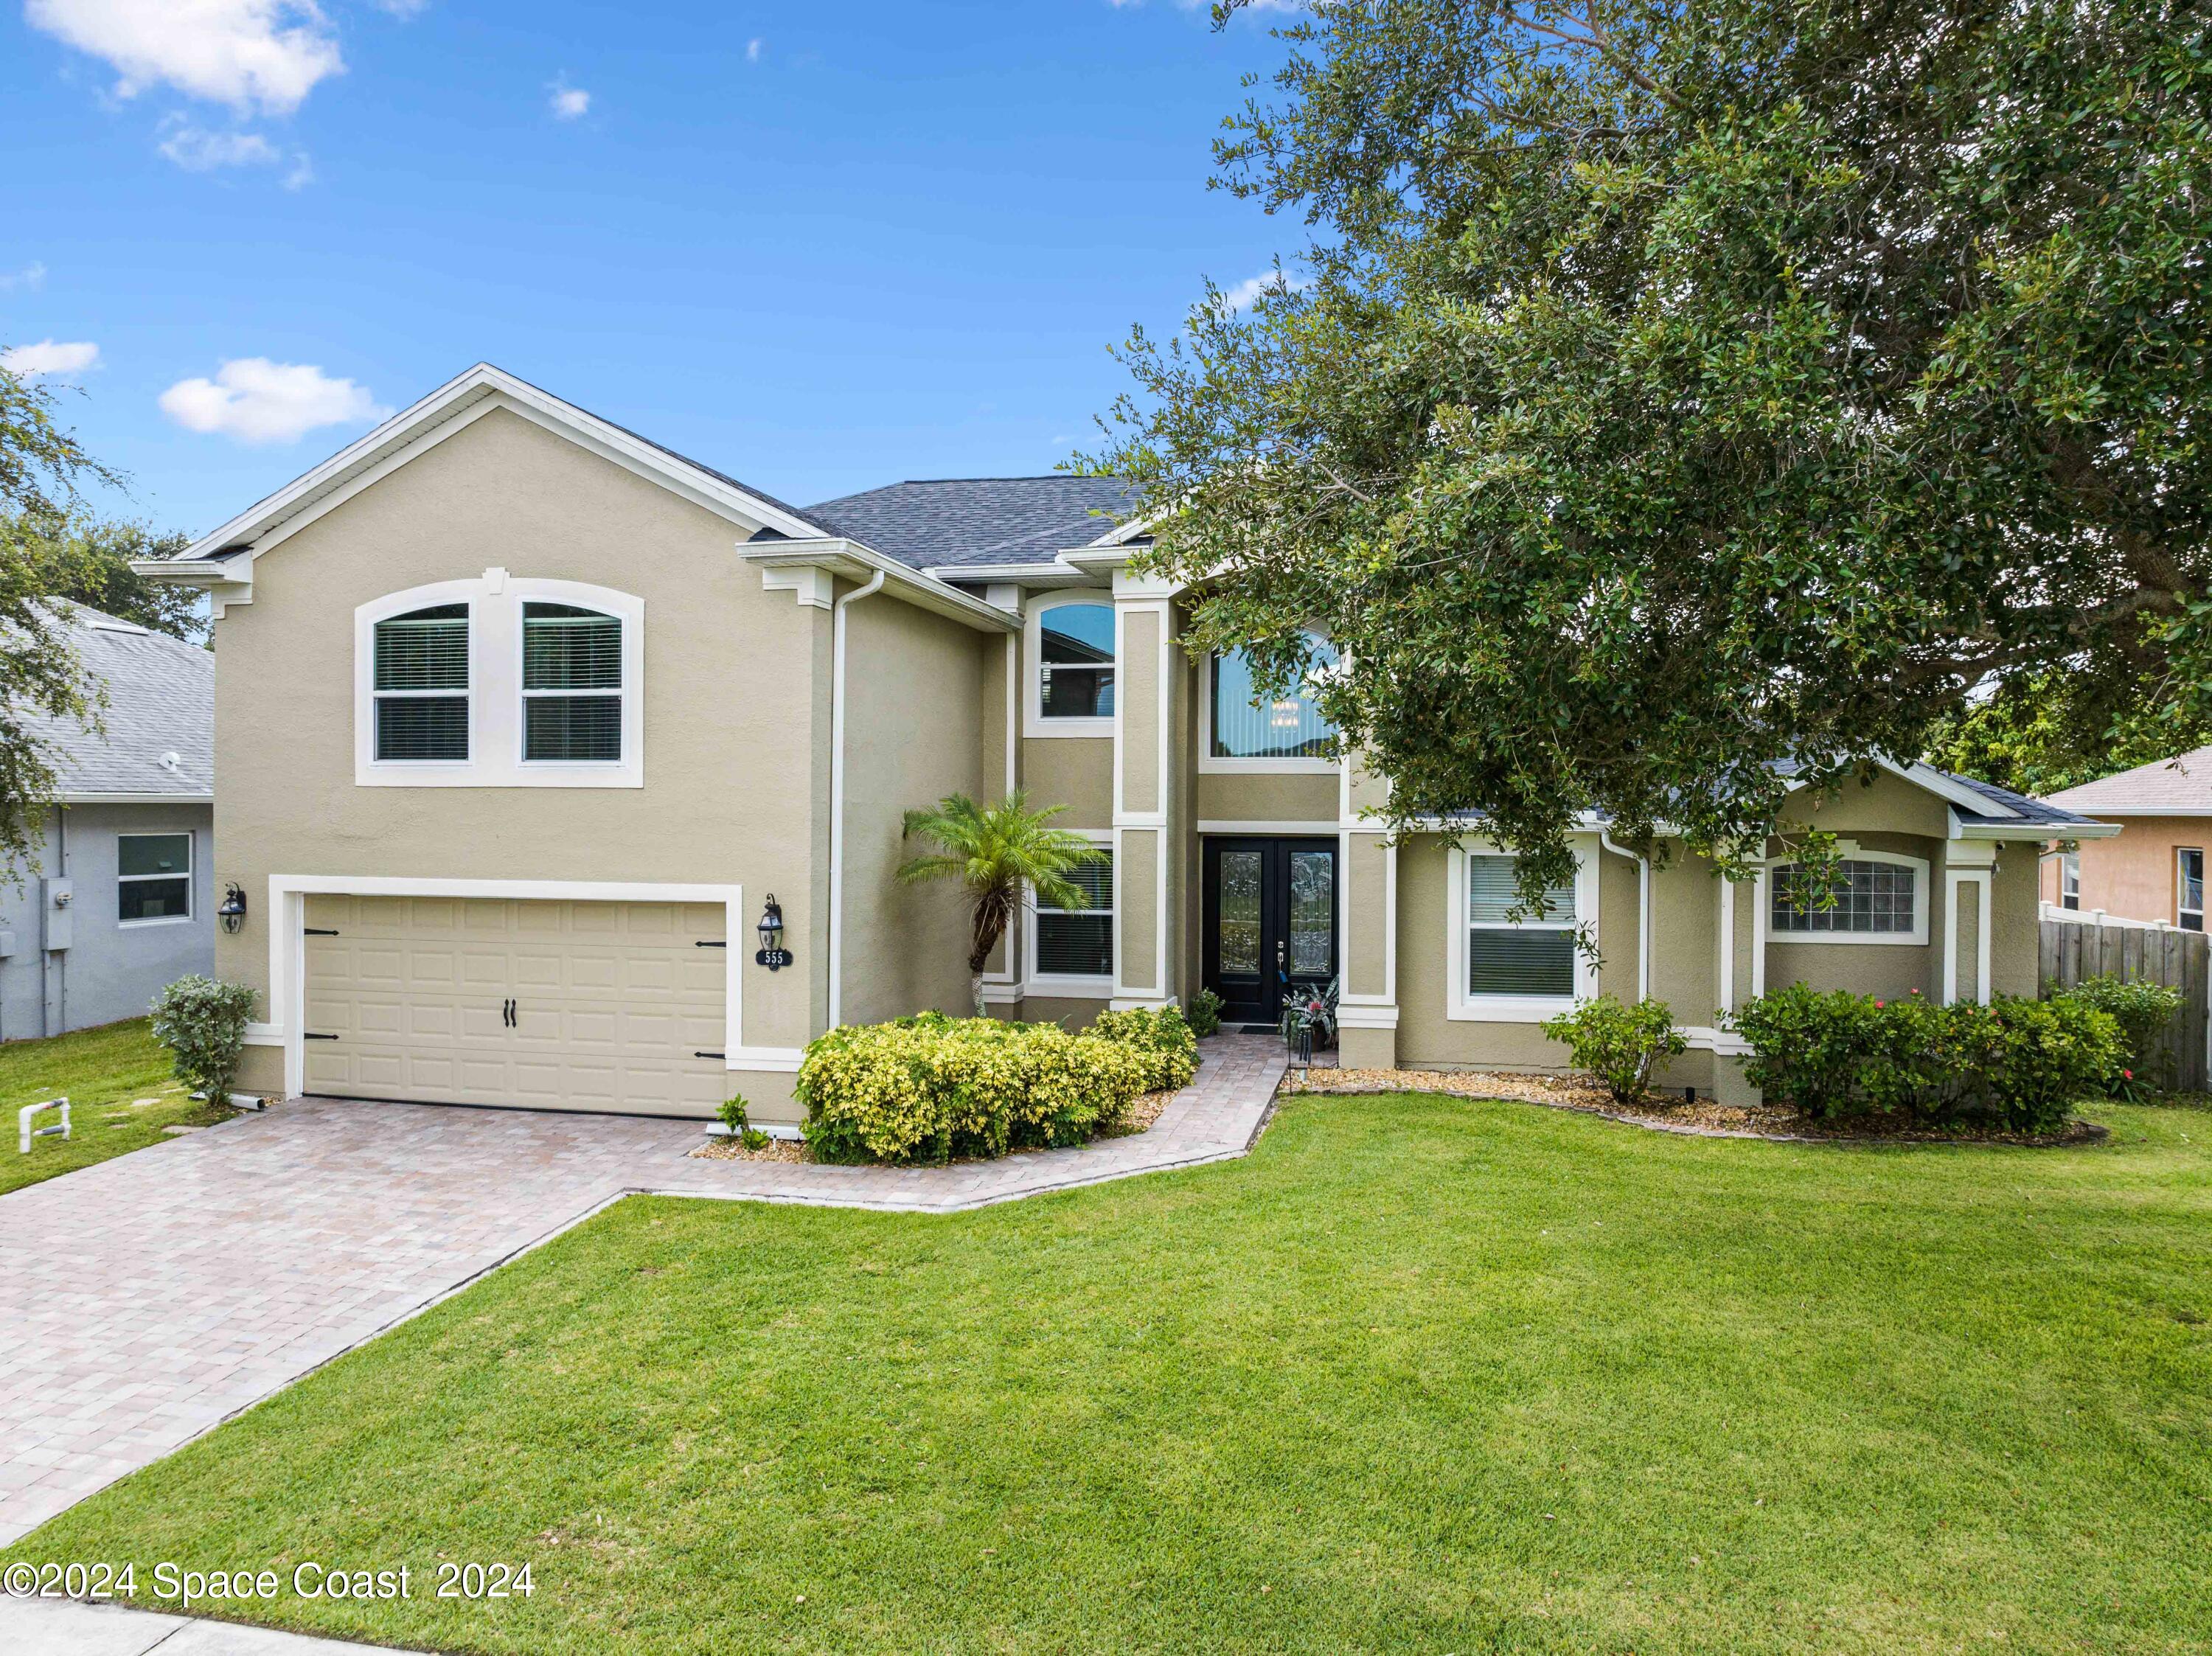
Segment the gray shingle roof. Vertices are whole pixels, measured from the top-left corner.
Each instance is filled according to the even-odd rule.
[[[2032,823],[2060,826],[2081,823],[2091,819],[2048,800],[2039,800],[1978,779],[1948,773],[1941,773],[2008,808]],[[1986,815],[1960,810],[1961,821],[1986,822],[2013,820],[1993,812]]]
[[[87,669],[105,684],[108,702],[101,715],[106,733],[97,736],[76,722],[35,716],[28,722],[33,733],[46,742],[58,775],[58,792],[64,798],[88,795],[141,795],[204,798],[212,796],[215,658],[212,652],[82,606],[72,605],[71,641]],[[178,761],[173,766],[162,762],[172,753]]]
[[[803,515],[816,521],[834,520],[842,533],[920,570],[974,565],[981,573],[990,567],[1049,561],[1058,551],[1094,542],[1137,508],[1134,486],[1119,479],[1058,475],[1030,477],[918,480],[896,483],[803,508]]]
[[[2204,747],[2094,780],[2051,795],[2045,803],[2095,816],[2100,811],[2184,816],[2212,815],[2212,747]]]

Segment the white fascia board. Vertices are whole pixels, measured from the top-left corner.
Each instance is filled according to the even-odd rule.
[[[1064,563],[1057,561],[1044,563],[933,567],[924,573],[939,581],[988,584],[1008,584],[1032,589],[1108,585],[1108,580]]]
[[[1945,800],[1948,804],[1979,816],[2023,822],[2027,820],[2019,812],[1920,761],[1902,764],[1886,759],[1876,761],[1885,769]]]
[[[847,578],[863,581],[878,571],[886,577],[884,591],[916,606],[963,622],[978,631],[1005,634],[1018,630],[1021,622],[1003,610],[846,537],[830,537],[769,541],[755,545],[740,544],[739,554],[747,562],[765,570],[803,567],[822,568]]]
[[[590,446],[617,457],[632,468],[679,485],[684,492],[781,533],[812,537],[818,527],[491,365],[479,362],[183,550],[173,561],[195,561],[260,537],[438,424],[458,416],[489,397],[501,396],[548,425],[567,429]]]
[[[52,796],[57,803],[66,805],[124,805],[205,804],[213,802],[213,789],[198,791],[163,793],[131,792],[96,792],[65,790]]]
[[[2000,840],[2003,841],[2101,840],[2115,837],[2122,831],[2121,824],[2091,822],[2070,824],[2030,822],[2024,818],[2011,822],[1960,823],[1954,816],[1952,837],[1964,840]]]

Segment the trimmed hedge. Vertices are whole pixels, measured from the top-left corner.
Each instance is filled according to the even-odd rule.
[[[1571,1012],[1554,1016],[1540,1025],[1541,1034],[1568,1045],[1575,1067],[1596,1077],[1616,1103],[1634,1106],[1646,1096],[1652,1071],[1661,1060],[1685,1052],[1687,1040],[1674,1023],[1668,1003],[1647,998],[1630,1007],[1607,993],[1577,1005]]]
[[[925,1014],[884,1024],[833,1028],[807,1047],[794,1092],[808,1110],[805,1137],[817,1160],[836,1162],[942,1163],[955,1157],[998,1157],[1014,1149],[1075,1145],[1115,1123],[1139,1095],[1186,1083],[1195,1067],[1195,1043],[1178,1012],[1103,1014],[1096,1031],[1073,1035],[1058,1027]]]
[[[1887,1113],[1949,1124],[1974,1119],[2010,1131],[2047,1132],[2063,1125],[2069,1104],[2098,1091],[2124,1052],[2120,1026],[2112,1016],[2081,1000],[2062,997],[2047,1001],[1999,995],[1988,1004],[1934,1005],[1916,992],[1894,1001],[1793,985],[1749,1002],[1729,1022],[1753,1047],[1744,1072],[1764,1092],[1821,1119]]]

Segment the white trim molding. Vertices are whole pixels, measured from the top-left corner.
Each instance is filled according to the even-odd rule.
[[[281,1046],[284,1053],[283,1089],[287,1096],[298,1096],[304,1089],[305,899],[311,895],[387,896],[505,900],[718,904],[724,907],[726,931],[725,1065],[726,1070],[797,1070],[798,1049],[746,1047],[744,1041],[742,990],[750,923],[739,884],[499,879],[383,876],[276,874],[269,877],[270,968],[266,1022],[248,1026],[249,1044]]]
[[[354,736],[356,785],[362,786],[506,788],[636,788],[644,786],[645,600],[610,588],[574,581],[514,576],[494,567],[476,578],[428,584],[384,595],[357,606],[354,612]],[[615,616],[622,622],[622,757],[611,761],[550,761],[525,760],[522,676],[524,604],[531,600],[563,604]],[[417,610],[456,604],[468,607],[469,758],[463,761],[380,761],[375,758],[374,629],[380,622]]]
[[[1976,886],[1975,1001],[1986,1005],[1991,998],[1992,941],[1991,878],[1996,865],[1996,847],[1960,844],[1950,848],[1945,867],[1945,918],[1942,997],[1944,1005],[1959,1000],[1959,970],[1960,894],[1964,885]]]
[[[1024,997],[1109,1000],[1115,992],[1116,974],[1050,974],[1039,970],[1036,957],[1040,914],[1034,889],[1025,889],[1021,909],[1023,978],[1014,986],[1015,998]],[[1118,928],[1122,901],[1122,872],[1119,846],[1112,831],[1075,829],[1070,831],[1091,844],[1108,849],[1114,901],[1109,911],[1110,946],[1116,968],[1121,956]],[[1053,913],[1094,913],[1097,911],[1056,911]],[[993,1004],[987,984],[986,1004]]]
[[[1448,980],[1446,1016],[1450,1022],[1540,1022],[1597,994],[1597,973],[1589,955],[1577,945],[1573,951],[1573,989],[1565,996],[1472,994],[1468,992],[1468,860],[1473,855],[1513,856],[1512,849],[1487,838],[1468,835],[1458,846],[1446,848],[1450,862],[1448,883],[1447,943]],[[1596,835],[1578,832],[1570,837],[1577,864],[1575,882],[1576,925],[1586,929],[1593,945],[1599,945],[1601,927]]]

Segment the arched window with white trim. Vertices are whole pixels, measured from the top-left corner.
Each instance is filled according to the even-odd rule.
[[[471,756],[470,604],[459,601],[408,611],[373,623],[374,755],[378,762],[466,763]]]
[[[1924,944],[1928,940],[1928,863],[1903,854],[1853,849],[1840,863],[1832,902],[1823,907],[1802,889],[1797,864],[1780,864],[1771,870],[1767,937],[1774,943]]]
[[[575,605],[540,600],[525,601],[522,624],[523,762],[619,763],[623,756],[623,626],[621,617]]]

